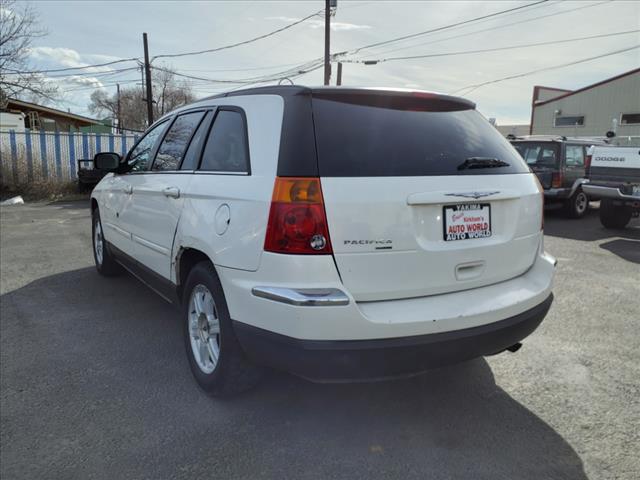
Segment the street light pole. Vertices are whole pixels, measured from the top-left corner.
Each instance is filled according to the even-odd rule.
[[[149,57],[148,48],[147,33],[143,33],[144,59],[145,78],[146,88],[146,98],[147,106],[148,122],[148,126],[151,126],[153,123],[153,103],[152,90],[151,75]]]
[[[122,133],[121,122],[121,105],[120,88],[120,84],[118,83],[116,84],[117,90],[117,133]]]
[[[324,60],[324,85],[329,85],[331,73],[330,54],[330,27],[331,5],[331,0],[325,0],[325,37]]]

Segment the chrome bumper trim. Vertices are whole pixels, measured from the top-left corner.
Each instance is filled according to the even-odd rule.
[[[593,185],[586,184],[583,185],[583,189],[588,195],[592,195],[603,198],[610,198],[615,199],[636,201],[640,201],[640,197],[637,196],[627,195],[620,192],[619,188],[613,187],[609,187]]]
[[[343,306],[349,304],[349,299],[345,293],[339,289],[331,288],[295,289],[291,288],[258,286],[251,289],[254,296],[287,304],[297,306]]]

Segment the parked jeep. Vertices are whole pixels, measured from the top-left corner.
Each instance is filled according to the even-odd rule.
[[[582,187],[586,180],[585,160],[588,148],[594,145],[607,145],[603,140],[572,138],[557,136],[532,136],[518,137],[511,140],[512,144],[537,176],[544,189],[545,203],[563,203],[566,216],[570,218],[582,218],[587,211],[589,199]]]

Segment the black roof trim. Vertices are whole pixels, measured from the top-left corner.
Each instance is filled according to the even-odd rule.
[[[372,96],[421,99],[426,100],[432,99],[450,104],[456,104],[463,109],[476,109],[476,104],[464,98],[433,92],[415,90],[401,90],[378,88],[363,88],[326,86],[324,87],[311,87],[296,85],[279,85],[277,86],[271,86],[257,87],[237,90],[216,95],[204,98],[199,101],[235,96],[250,95],[269,95],[292,96],[302,94],[306,94],[317,95],[323,97],[336,95],[355,96],[367,95]]]
[[[303,86],[282,85],[280,86],[272,86],[256,87],[236,90],[215,95],[203,98],[197,101],[203,101],[234,96],[251,95],[270,95],[268,94],[284,96],[294,95],[303,92],[309,92],[313,89]]]

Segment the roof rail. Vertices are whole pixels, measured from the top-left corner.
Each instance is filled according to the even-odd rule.
[[[527,135],[521,136],[506,137],[510,139],[523,140],[534,140],[557,141],[565,141],[588,142],[594,142],[605,143],[606,139],[603,137],[596,136],[590,137],[569,137],[561,135]]]

